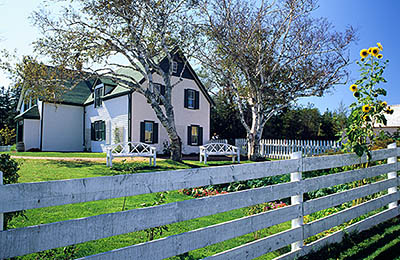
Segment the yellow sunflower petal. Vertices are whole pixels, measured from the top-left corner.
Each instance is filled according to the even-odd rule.
[[[377,45],[381,52],[382,50],[383,52],[383,47],[381,43],[379,42],[378,41]]]
[[[350,90],[353,92],[357,91],[357,86],[358,85],[354,84],[350,86]]]
[[[378,47],[374,47],[371,49],[371,53],[373,56],[377,56],[378,55],[380,51]]]
[[[382,54],[378,54],[376,57],[379,59],[382,59],[383,55]]]
[[[366,58],[369,54],[367,49],[362,49],[360,52],[361,59],[362,58]]]

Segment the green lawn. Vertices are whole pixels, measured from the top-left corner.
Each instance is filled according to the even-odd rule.
[[[7,152],[0,152],[0,154],[9,154],[12,156],[19,156],[40,157],[61,157],[80,158],[103,158],[107,157],[105,153],[101,153],[81,152],[23,152],[9,151]]]
[[[77,162],[70,161],[38,160],[16,159],[21,164],[20,175],[20,182],[31,182],[103,176],[122,173],[116,170],[112,170],[105,166],[106,163],[81,161]],[[106,200],[29,210],[26,212],[27,220],[20,217],[13,220],[10,224],[13,228],[28,226],[102,214],[121,211],[124,203],[124,198]],[[140,231],[76,245],[76,249],[73,259],[147,241],[147,235],[145,231]],[[215,215],[169,225],[168,230],[156,238],[172,235],[246,216],[246,209],[240,209]],[[249,234],[244,236],[193,251],[188,256],[176,257],[171,259],[199,259],[240,245],[254,240],[254,234]],[[130,169],[139,172],[147,171],[181,169],[206,166],[198,162],[190,161],[178,163],[167,160],[159,160],[156,169],[150,167],[145,163],[133,163],[127,164],[115,163],[116,169]],[[126,198],[125,209],[130,209],[143,207],[142,203],[150,203],[154,201],[156,194],[147,194]],[[56,258],[57,253],[61,253],[63,249],[59,249],[40,254],[31,254],[17,259],[35,259]],[[259,238],[291,228],[288,222],[260,231]],[[166,203],[189,199],[193,199],[176,191],[168,192]],[[264,256],[258,259],[271,259],[284,252],[289,251],[288,247]],[[209,166],[232,164],[228,161],[210,161]]]
[[[345,259],[362,259],[366,260],[379,259],[386,260],[395,259],[400,260],[400,217],[396,217],[378,225],[366,231],[345,236],[344,240],[340,243],[332,244],[308,255],[298,259],[301,260],[317,260],[324,259],[328,260]]]

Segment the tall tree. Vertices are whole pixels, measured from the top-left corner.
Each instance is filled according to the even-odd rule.
[[[331,23],[322,18],[314,18],[310,16],[317,6],[315,0],[254,1],[240,0],[206,0],[203,11],[205,28],[210,40],[209,49],[205,62],[214,72],[215,77],[220,77],[224,80],[228,79],[229,83],[233,89],[240,116],[240,121],[246,130],[248,142],[248,156],[252,159],[256,159],[259,151],[259,143],[264,126],[271,116],[294,101],[301,97],[312,96],[322,96],[332,85],[346,82],[348,72],[345,67],[349,64],[348,46],[355,38],[355,31],[350,27],[343,33],[335,31]],[[251,120],[246,120],[245,107],[251,110]]]
[[[119,84],[131,89],[145,97],[168,134],[171,145],[171,158],[179,162],[182,157],[182,144],[175,125],[174,110],[171,97],[172,89],[182,81],[183,72],[186,66],[186,62],[177,80],[172,79],[173,69],[172,63],[177,57],[177,50],[188,57],[193,49],[199,46],[195,39],[196,29],[191,23],[194,12],[195,1],[183,0],[78,0],[71,0],[73,6],[63,7],[59,16],[55,16],[49,12],[42,10],[33,13],[33,19],[36,25],[41,29],[43,36],[34,43],[35,51],[49,58],[50,62],[58,68],[65,68],[88,72],[85,76],[107,76]],[[154,87],[154,74],[161,75],[165,89],[165,95],[161,95],[160,91]],[[167,69],[162,69],[159,62],[164,57],[167,61]]]

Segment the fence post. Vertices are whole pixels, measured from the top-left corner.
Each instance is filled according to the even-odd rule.
[[[303,212],[302,208],[303,200],[303,193],[301,185],[299,185],[299,194],[295,196],[291,196],[291,205],[300,204],[301,206],[301,216],[298,218],[292,220],[291,227],[294,228],[301,227],[303,230]],[[291,173],[291,182],[300,182],[302,179],[302,152],[300,151],[295,153],[291,154],[291,159],[299,159],[299,172],[295,172]],[[303,246],[303,234],[301,240],[297,241],[293,243],[292,244],[291,250],[294,251],[302,248]],[[304,232],[301,233],[304,234]]]
[[[3,231],[4,225],[4,213],[0,212],[0,231]],[[4,185],[3,184],[3,173],[4,172],[0,171],[0,186]]]
[[[389,157],[387,161],[388,164],[393,164],[397,163],[397,156],[393,157]],[[388,179],[389,179],[397,178],[397,171],[393,171],[395,172],[389,172],[388,175]],[[395,193],[397,192],[397,186],[389,188],[388,189],[388,194]],[[389,203],[389,209],[391,209],[397,207],[397,200],[394,202]],[[396,148],[397,148],[396,142],[393,143],[388,145],[387,149]]]

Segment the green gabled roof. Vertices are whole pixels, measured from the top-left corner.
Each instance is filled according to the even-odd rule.
[[[16,116],[15,119],[40,119],[40,115],[39,112],[38,107],[39,106],[35,105],[30,108],[22,113]]]
[[[126,88],[119,85],[118,85],[108,94],[107,94],[101,98],[104,100],[105,100],[116,97],[128,94],[131,90]],[[85,99],[84,105],[88,105],[94,102],[94,96],[92,93],[91,96],[90,94],[86,100]]]
[[[61,95],[60,100],[61,103],[76,105],[83,105],[88,98],[91,94],[91,87],[94,81],[92,80],[85,80],[87,81],[82,81],[75,86],[65,86],[71,89],[67,91],[63,94]]]

